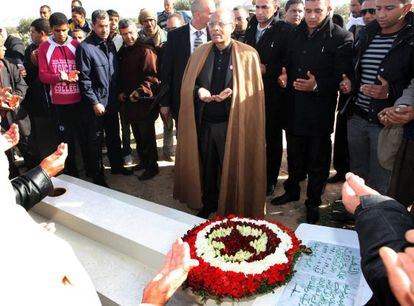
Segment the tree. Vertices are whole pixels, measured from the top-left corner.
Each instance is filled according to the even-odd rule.
[[[334,13],[339,15],[344,19],[345,25],[348,21],[350,12],[349,9],[349,4],[343,4],[334,8]]]
[[[190,10],[191,4],[194,1],[192,0],[178,0],[175,5],[175,9],[178,10]],[[216,4],[217,7],[218,5],[219,7],[221,0],[214,0]]]
[[[20,35],[30,34],[30,25],[34,20],[36,18],[23,18],[19,21],[19,25],[17,26],[17,30]]]
[[[34,19],[36,18],[24,18],[22,19],[21,19],[17,28],[18,35],[15,35],[20,37],[25,45],[26,46],[29,44],[30,40],[30,26]]]
[[[178,0],[175,5],[175,9],[180,10],[190,10],[191,0]]]

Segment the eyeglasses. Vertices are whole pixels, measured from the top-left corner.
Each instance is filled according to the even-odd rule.
[[[368,8],[370,9],[364,9],[360,11],[361,15],[364,16],[368,13],[372,15],[375,15],[376,13],[376,9],[372,8]]]
[[[220,22],[209,22],[208,25],[210,28],[215,28],[213,27],[218,26],[219,28],[223,28],[224,26],[232,24],[231,22],[226,23]]]

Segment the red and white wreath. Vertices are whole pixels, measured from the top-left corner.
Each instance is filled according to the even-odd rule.
[[[220,300],[224,298],[239,299],[269,292],[275,288],[284,284],[292,277],[294,264],[301,252],[306,249],[299,244],[301,243],[290,229],[277,222],[231,216],[225,218],[219,217],[205,222],[191,229],[183,238],[190,246],[191,257],[198,260],[200,264],[190,272],[184,286],[203,298],[214,298]]]

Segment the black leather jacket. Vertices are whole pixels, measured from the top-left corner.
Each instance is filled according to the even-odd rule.
[[[361,259],[361,265],[364,276],[373,292],[373,297],[367,305],[379,305],[388,306],[399,305],[390,288],[386,271],[382,261],[379,255],[379,250],[382,246],[386,246],[397,252],[402,252],[407,247],[411,246],[405,238],[405,232],[414,228],[414,219],[403,205],[388,197],[380,195],[361,196],[361,203],[355,211],[355,229],[357,232],[360,245]]]
[[[51,190],[53,189],[53,185],[50,178],[42,168],[39,166],[30,170],[25,174],[15,178],[11,182],[11,183],[15,192],[16,199],[16,203],[24,207],[28,211],[35,205],[48,195]]]

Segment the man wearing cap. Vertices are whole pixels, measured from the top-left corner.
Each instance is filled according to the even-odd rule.
[[[139,37],[142,42],[149,44],[156,48],[158,51],[162,46],[162,44],[166,42],[167,38],[167,34],[157,23],[157,15],[152,11],[145,8],[140,11],[139,18],[139,23],[143,26],[139,33]]]

